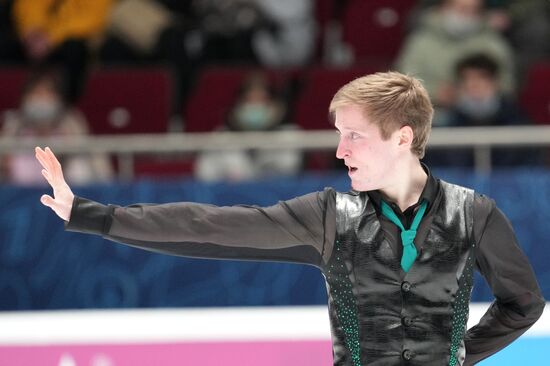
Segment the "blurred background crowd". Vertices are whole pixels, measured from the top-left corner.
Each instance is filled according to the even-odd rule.
[[[350,79],[367,73],[395,69],[422,78],[436,107],[434,127],[486,126],[550,124],[550,1],[544,0],[107,0],[0,0],[0,135],[15,139],[50,136],[227,131],[264,131],[288,129],[331,129],[326,110],[333,92]],[[191,176],[208,181],[225,180],[236,181],[269,176],[294,175],[304,171],[337,168],[333,153],[244,151],[218,151],[170,158],[150,156],[135,160],[135,176]],[[77,183],[105,182],[116,179],[117,166],[110,155],[68,155],[62,160],[70,182]],[[17,153],[0,156],[0,182],[27,185],[43,182],[32,155]],[[535,165],[549,167],[549,153],[542,149],[500,149],[493,149],[492,163],[497,166]],[[427,155],[426,160],[431,165],[472,167],[472,152],[460,150]]]
[[[163,307],[326,305],[326,285],[315,268],[290,264],[195,260],[176,258],[115,245],[100,237],[64,232],[62,222],[38,201],[47,188],[32,150],[37,139],[49,142],[59,156],[67,179],[77,195],[107,203],[192,201],[220,205],[253,204],[264,206],[331,186],[340,191],[349,190],[349,180],[335,154],[337,137],[328,116],[328,105],[335,91],[353,78],[378,71],[397,70],[422,78],[436,107],[432,142],[439,138],[445,146],[430,145],[424,160],[439,178],[461,184],[494,198],[513,224],[519,242],[533,265],[545,297],[550,298],[549,234],[550,206],[550,125],[550,0],[11,0],[0,0],[0,207],[0,311],[20,310]],[[238,146],[229,149],[221,142],[200,150],[202,138],[229,134]],[[476,302],[493,300],[491,291],[478,276],[471,299]],[[535,137],[547,145],[489,145],[504,135],[508,141]],[[477,174],[481,155],[489,158],[490,174]],[[285,138],[291,148],[265,149],[266,145],[279,147],[280,136]],[[174,148],[180,140],[196,147],[187,150]],[[513,132],[498,133],[498,125],[512,128]],[[146,149],[132,150],[136,145],[150,141]],[[325,147],[308,150],[312,142]],[[459,140],[469,146],[447,145]],[[522,361],[527,348],[518,347]]]

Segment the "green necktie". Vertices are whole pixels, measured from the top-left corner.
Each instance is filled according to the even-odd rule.
[[[417,257],[417,251],[414,242],[418,227],[427,207],[427,201],[423,200],[414,218],[410,229],[406,230],[400,220],[390,206],[385,201],[381,201],[382,214],[385,216],[401,229],[401,236],[403,248],[403,253],[401,261],[401,266],[405,272],[408,272]]]

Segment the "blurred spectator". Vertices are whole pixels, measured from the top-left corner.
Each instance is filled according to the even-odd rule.
[[[407,39],[397,61],[397,67],[400,71],[412,74],[422,79],[436,107],[448,107],[453,103],[454,97],[453,79],[454,73],[453,68],[459,59],[474,52],[485,52],[495,59],[501,71],[500,76],[500,84],[504,91],[511,92],[515,90],[513,54],[510,47],[504,38],[487,24],[484,17],[483,0],[444,0],[441,5],[427,9],[418,21],[417,27]],[[440,116],[441,109],[437,109],[434,121],[434,125],[442,124],[445,118]]]
[[[527,123],[527,117],[522,113],[518,104],[513,97],[502,90],[499,77],[499,66],[495,60],[483,53],[479,53],[468,56],[459,61],[456,67],[456,100],[451,109],[449,124],[455,126],[490,126],[523,124]]]
[[[203,63],[258,63],[258,55],[254,52],[253,41],[257,32],[261,30],[266,30],[270,32],[277,32],[277,24],[262,12],[257,0],[193,0],[193,12],[200,23],[200,29],[203,41]]]
[[[80,136],[88,134],[88,128],[84,117],[80,112],[64,103],[59,89],[57,80],[52,73],[36,74],[30,78],[24,88],[19,111],[8,114],[3,124],[2,136],[18,139],[23,139],[31,137]],[[77,184],[106,181],[112,178],[112,170],[109,160],[102,155],[86,156],[78,156],[72,155],[61,160],[66,178],[70,181]],[[4,157],[1,162],[2,180],[15,184],[25,185],[44,184],[45,182],[36,163],[33,152],[29,153],[19,153]]]
[[[176,91],[174,98],[173,113],[178,113],[185,98],[192,84],[201,50],[200,40],[197,39],[196,25],[192,17],[190,1],[179,2],[188,6],[184,7],[179,5],[177,13],[167,6],[164,1],[156,0],[115,0],[107,28],[106,36],[100,48],[100,58],[103,63],[140,63],[163,62],[168,64],[174,73]]]
[[[496,61],[484,53],[476,53],[459,60],[455,68],[456,82],[456,100],[450,109],[448,125],[458,127],[524,125],[529,123],[527,118],[521,110],[518,104],[512,96],[504,92],[500,86],[499,67]],[[492,161],[495,166],[502,166],[535,164],[540,162],[540,154],[536,149],[528,148],[519,150],[514,148],[493,148],[492,153]],[[439,152],[437,158],[442,161],[430,161],[436,164],[473,166],[473,156],[471,152],[451,151]],[[435,160],[434,156],[429,158]]]
[[[550,1],[546,0],[502,0],[501,23],[497,24],[509,39],[515,52],[517,63],[517,70],[521,80],[526,75],[529,68],[533,64],[550,58]]]
[[[238,181],[264,177],[295,174],[300,171],[302,162],[301,153],[293,150],[281,150],[279,151],[220,151],[203,153],[198,158],[195,165],[195,174],[197,178],[207,181],[216,181],[221,180]],[[286,128],[282,125],[286,107],[277,97],[264,74],[253,73],[245,81],[235,104],[228,117],[225,130],[232,131],[267,131],[278,130]]]
[[[487,25],[504,36],[510,43],[514,51],[516,64],[516,74],[521,82],[529,69],[530,65],[550,58],[550,1],[546,0],[485,0]],[[411,24],[413,28],[419,23],[420,14],[425,13],[425,9],[436,4],[439,0],[419,0],[417,10],[411,15]]]
[[[260,29],[254,36],[253,41],[254,49],[258,56],[262,64],[270,67],[291,66],[302,66],[311,59],[314,50],[316,37],[316,25],[313,10],[314,5],[312,0],[255,0],[259,8],[267,18],[269,18],[274,24],[274,30]]]
[[[83,90],[89,58],[90,45],[100,37],[104,29],[109,12],[112,0],[62,0],[14,0],[13,9],[14,21],[18,36],[30,61],[38,68],[55,64],[61,67],[63,77],[62,84],[62,94],[66,102],[73,104],[77,100]]]

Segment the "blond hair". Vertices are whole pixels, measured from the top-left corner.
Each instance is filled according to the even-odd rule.
[[[419,158],[423,157],[431,128],[433,113],[433,107],[426,90],[419,80],[413,77],[396,72],[381,72],[364,76],[356,79],[341,87],[334,96],[330,104],[329,111],[333,119],[336,109],[343,106],[354,105],[361,106],[371,122],[379,127],[383,139],[388,140],[393,132],[404,126],[411,126],[414,136],[411,149]]]

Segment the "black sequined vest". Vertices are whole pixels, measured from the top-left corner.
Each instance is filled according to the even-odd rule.
[[[334,364],[339,366],[380,365],[388,366],[395,365],[462,365],[465,353],[463,339],[465,334],[470,296],[473,283],[474,244],[472,232],[474,192],[468,189],[441,181],[442,198],[430,211],[433,219],[416,261],[406,274],[400,269],[400,261],[384,235],[374,208],[366,193],[336,193],[336,211],[337,229],[335,245],[330,259],[323,269],[329,298],[329,310],[332,329]]]

